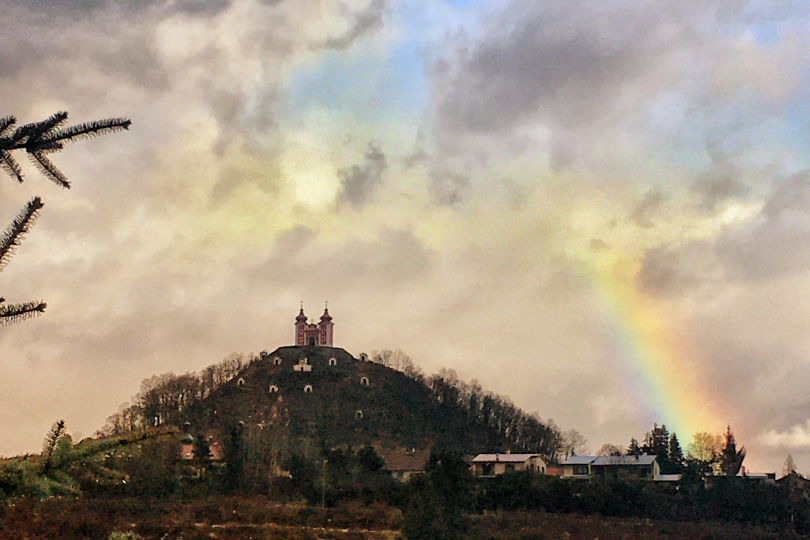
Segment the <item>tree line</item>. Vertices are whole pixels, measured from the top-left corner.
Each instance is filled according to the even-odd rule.
[[[740,472],[746,453],[745,446],[738,448],[735,436],[729,425],[724,433],[715,435],[707,432],[697,432],[684,453],[676,433],[670,433],[665,424],[654,424],[652,429],[646,433],[641,442],[633,436],[626,448],[606,442],[598,451],[597,455],[602,456],[639,455],[644,454],[655,455],[662,474],[676,474],[694,471],[699,474],[711,474],[729,476],[735,476]]]

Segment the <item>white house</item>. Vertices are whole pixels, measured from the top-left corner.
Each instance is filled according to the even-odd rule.
[[[476,476],[495,476],[508,472],[531,471],[543,474],[546,472],[546,464],[539,454],[508,454],[479,454],[472,461],[472,473]]]
[[[628,478],[628,477],[652,480],[660,476],[660,469],[655,455],[642,454],[638,456],[631,455],[615,456],[574,456],[568,459],[562,464],[563,470],[562,478],[588,478],[596,476],[613,475]]]

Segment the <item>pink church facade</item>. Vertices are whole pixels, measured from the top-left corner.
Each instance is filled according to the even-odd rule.
[[[333,329],[334,325],[328,311],[328,307],[325,307],[324,312],[317,324],[313,323],[308,323],[302,305],[299,313],[295,320],[295,346],[333,346]]]

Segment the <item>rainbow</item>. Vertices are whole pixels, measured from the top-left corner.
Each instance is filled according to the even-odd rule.
[[[618,360],[617,368],[623,373],[628,395],[638,421],[650,429],[653,423],[665,424],[670,432],[676,432],[684,450],[696,432],[719,433],[725,429],[726,407],[722,400],[714,396],[698,374],[697,366],[703,360],[699,352],[692,347],[688,336],[667,314],[674,313],[674,305],[666,300],[652,297],[639,290],[634,279],[638,265],[620,261],[593,267],[592,280],[596,295],[600,298],[604,318],[613,329],[614,345],[612,357]]]

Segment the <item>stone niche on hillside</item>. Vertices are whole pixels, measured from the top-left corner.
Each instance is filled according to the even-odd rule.
[[[297,364],[293,365],[293,370],[296,372],[311,372],[312,366],[308,362],[308,358],[300,358]]]

